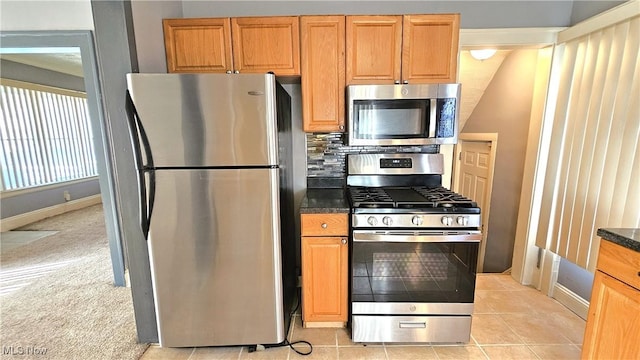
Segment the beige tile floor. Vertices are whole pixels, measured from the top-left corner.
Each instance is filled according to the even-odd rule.
[[[375,360],[482,359],[579,359],[585,324],[583,320],[553,299],[546,296],[534,289],[520,285],[508,275],[496,274],[480,274],[477,279],[475,311],[472,320],[472,340],[466,345],[424,345],[360,344],[352,343],[348,329],[304,329],[299,315],[295,316],[289,335],[290,341],[305,340],[313,344],[313,353],[309,356],[301,356],[287,347],[275,348],[249,353],[246,347],[217,347],[176,349],[151,346],[140,359],[145,360],[161,360],[229,359],[240,360],[257,359],[280,360],[307,359],[332,359],[349,360],[358,359]]]

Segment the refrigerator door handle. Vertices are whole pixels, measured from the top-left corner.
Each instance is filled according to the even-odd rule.
[[[125,105],[135,161],[138,172],[138,181],[140,205],[140,223],[143,234],[147,241],[148,235],[152,211],[155,198],[155,176],[153,164],[153,159],[147,135],[143,127],[128,89],[126,93]],[[145,173],[149,174],[150,181],[149,188],[149,195],[147,198],[147,190]],[[146,163],[143,164],[141,144],[144,148]]]

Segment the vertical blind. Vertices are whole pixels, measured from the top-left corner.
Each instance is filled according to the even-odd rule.
[[[596,264],[599,241],[596,232],[598,228],[640,227],[640,64],[638,56],[640,37],[640,16],[630,19],[558,45],[554,65],[559,74],[554,101],[548,101],[553,107],[546,110],[552,120],[545,173],[536,243],[537,247],[546,248],[580,266],[593,271]]]
[[[1,190],[12,190],[79,179],[97,175],[97,168],[93,151],[93,142],[85,94],[81,93],[46,87],[3,79],[0,85],[1,110],[0,115],[0,163],[2,167]]]

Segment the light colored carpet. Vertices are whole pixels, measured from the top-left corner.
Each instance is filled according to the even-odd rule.
[[[113,276],[101,204],[40,221],[18,230],[59,231],[57,233],[2,253],[0,259],[0,281],[12,280],[15,284],[21,281],[21,287],[0,296],[0,354],[1,358],[40,359],[138,359],[147,348],[147,344],[138,344],[130,288],[113,287]]]
[[[52,235],[56,233],[56,231],[20,231],[17,230],[13,231],[9,231],[0,233],[0,252],[4,253],[17,247],[25,245],[29,243],[43,238],[47,236]]]

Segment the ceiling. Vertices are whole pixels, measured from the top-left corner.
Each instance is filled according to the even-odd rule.
[[[83,72],[81,56],[80,52],[79,51],[65,52],[54,52],[32,53],[6,53],[0,54],[0,59],[3,59],[32,66],[46,69],[80,77],[83,77]]]

